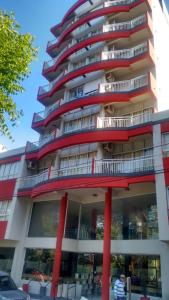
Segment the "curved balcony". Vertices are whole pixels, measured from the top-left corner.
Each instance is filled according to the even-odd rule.
[[[87,58],[85,62],[84,60],[84,65],[78,68],[74,68],[73,70],[69,70],[69,71],[66,70],[60,73],[53,81],[46,85],[39,88],[38,95],[38,99],[42,102],[54,95],[55,92],[62,86],[66,83],[80,76],[82,76],[88,73],[97,72],[95,71],[112,68],[118,69],[116,68],[126,68],[130,66],[134,63],[141,59],[141,54],[140,54],[130,58],[117,58],[112,56],[112,58],[108,60],[102,58],[97,56],[92,58],[91,60]],[[153,64],[153,60],[150,57],[149,62],[150,60]],[[50,73],[50,70],[48,70],[48,73]],[[142,50],[142,54],[145,54],[144,53]]]
[[[101,142],[124,141],[128,141],[131,137],[136,136],[147,134],[152,134],[152,125],[147,123],[151,121],[151,114],[146,114],[144,115],[139,115],[134,117],[128,118],[109,118],[109,120],[106,118],[97,118],[96,124],[81,125],[82,123],[78,125],[74,124],[74,127],[66,129],[63,134],[58,133],[50,135],[41,140],[37,142],[33,143],[28,142],[26,148],[26,159],[40,159],[46,155],[53,152],[67,147],[72,146],[89,143]]]
[[[98,57],[96,61],[100,62],[103,61],[107,61],[114,60],[112,61],[127,60],[132,60],[132,58],[136,58],[136,57],[140,56],[145,53],[150,53],[149,49],[150,43],[144,42],[132,48],[126,49],[117,50],[109,51],[103,51],[100,53],[100,57]],[[58,66],[57,61],[55,58],[54,60],[50,60],[49,62],[44,63],[43,70],[43,75],[47,77],[48,72],[50,76],[55,77],[55,72]],[[83,67],[89,65],[90,63],[90,61],[87,56],[86,59],[84,57],[84,63]],[[77,68],[73,68],[69,71],[75,71],[76,69]]]
[[[147,0],[132,0],[128,1],[119,0],[115,1],[105,1],[103,4],[102,8],[99,7],[99,8],[93,11],[91,11],[87,14],[82,15],[79,17],[75,17],[73,21],[70,24],[69,20],[67,25],[63,26],[63,30],[58,39],[58,45],[60,45],[68,35],[72,33],[73,31],[86,23],[99,17],[108,15],[112,13],[116,13],[127,12],[130,10],[143,3],[147,3],[146,4],[149,9],[149,4]]]
[[[80,97],[76,98],[66,99],[64,100],[62,99],[53,104],[48,111],[48,113],[40,112],[42,113],[35,113],[34,116],[32,126],[33,129],[39,128],[42,126],[47,126],[51,122],[63,114],[78,108],[83,107],[90,105],[97,104],[106,104],[114,102],[125,102],[139,100],[139,97],[144,97],[155,98],[155,90],[153,80],[154,80],[151,74],[146,74],[140,76],[133,79],[116,82],[108,83],[103,83],[99,85],[98,90],[95,90],[88,92]]]
[[[70,43],[64,45],[63,50],[59,51],[60,46],[59,46],[57,41],[55,40],[49,42],[47,46],[47,50],[48,54],[55,57],[57,65],[58,65],[64,61],[69,56],[87,46],[100,42],[115,39],[124,38],[128,38],[128,37],[133,35],[133,39],[134,37],[136,32],[139,31],[148,29],[148,33],[147,35],[145,31],[144,33],[144,37],[149,37],[150,36],[152,32],[152,28],[151,19],[148,13],[146,14],[144,19],[143,16],[141,16],[134,19],[133,20],[120,23],[111,24],[112,26],[113,27],[108,26],[110,31],[108,31],[108,27],[105,27],[108,25],[104,25],[100,27],[96,30],[90,32],[86,35],[83,37],[81,37],[78,43],[76,41],[68,42]]]
[[[49,169],[39,174],[32,176],[26,177],[21,179],[19,189],[18,195],[20,196],[24,195],[24,190],[28,190],[31,191],[31,196],[33,197],[43,193],[59,189],[82,188],[89,187],[87,186],[94,187],[100,185],[100,187],[104,187],[108,184],[115,187],[126,187],[133,182],[140,182],[151,181],[155,178],[148,178],[147,174],[154,174],[154,160],[152,156],[146,156],[134,159],[111,159],[93,160],[87,163],[62,169]]]

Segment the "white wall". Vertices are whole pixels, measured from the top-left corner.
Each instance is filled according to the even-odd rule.
[[[167,20],[167,16],[163,13],[161,7],[159,3],[159,0],[152,0],[152,9],[153,23],[154,45],[155,49],[156,71],[157,87],[158,107],[158,111],[163,111],[161,110],[169,109],[169,100],[168,102],[169,96],[168,81],[169,59],[169,24]]]

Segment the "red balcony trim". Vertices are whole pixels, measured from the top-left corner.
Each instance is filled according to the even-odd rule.
[[[0,240],[4,240],[7,226],[8,222],[6,221],[0,221]]]
[[[71,101],[62,105],[57,109],[50,114],[44,121],[43,124],[36,124],[36,128],[42,126],[46,126],[56,118],[67,112],[71,111],[78,108],[87,106],[95,104],[107,104],[113,102],[128,102],[132,99],[140,95],[140,94],[147,93],[151,94],[154,99],[156,97],[155,96],[150,89],[149,85],[148,87],[143,87],[139,89],[132,92],[124,93],[115,93],[117,94],[111,93],[100,93],[79,98]],[[32,126],[34,129],[34,124]]]
[[[40,159],[46,155],[60,149],[79,144],[91,143],[100,142],[123,141],[127,141],[132,137],[150,133],[151,135],[152,131],[152,125],[149,125],[145,126],[140,126],[140,127],[123,130],[112,130],[112,129],[85,131],[86,132],[75,133],[64,135],[43,146],[38,152],[35,152],[26,154],[26,159]]]
[[[90,64],[82,67],[81,66],[80,71],[84,70],[83,74],[86,73],[93,72],[93,68],[95,72],[96,71],[105,68],[103,69],[116,68],[124,68],[129,67],[133,64],[139,61],[147,58],[149,60],[153,63],[152,59],[147,50],[146,52],[137,56],[133,57],[129,59],[121,59],[117,60],[113,59],[107,60],[101,60],[95,63]],[[57,68],[57,66],[55,65],[45,70],[43,70],[43,74],[44,76],[52,72],[55,72]],[[69,74],[74,73],[76,73],[79,69],[76,70],[69,73]],[[79,74],[78,76],[80,76]]]
[[[32,190],[31,197],[34,198],[39,196],[43,194],[49,193],[53,191],[61,190],[85,188],[104,188],[108,187],[117,188],[129,188],[130,184],[142,183],[147,182],[155,182],[155,177],[153,173],[149,175],[138,176],[132,177],[124,177],[102,176],[90,176],[80,177],[80,174],[78,177],[74,178],[61,179],[55,180],[39,185]],[[18,197],[22,197],[26,195],[27,195],[27,191],[21,190],[22,191],[18,191]]]
[[[0,159],[0,166],[2,164],[6,164],[16,162],[21,160],[21,155],[23,154],[20,154],[20,156],[16,155],[18,156],[13,156],[6,158],[4,158]]]
[[[165,182],[166,186],[169,186],[169,157],[166,157],[164,158],[163,159],[164,172]]]
[[[41,95],[38,94],[37,98],[41,101],[39,102],[44,102],[46,97],[51,97],[61,86],[75,78],[76,78],[83,75],[87,73],[91,73],[99,70],[113,68],[125,68],[130,67],[131,64],[140,60],[140,57],[144,58],[147,56],[148,59],[151,59],[149,55],[145,54],[144,54],[129,60],[115,60],[117,61],[112,60],[99,62],[94,63],[81,68],[71,72],[65,75],[55,83],[54,87],[48,92]],[[132,63],[130,62],[131,60],[132,62]]]
[[[168,121],[161,123],[161,132],[164,133],[169,132],[169,121]]]
[[[0,181],[0,201],[8,201],[12,200],[14,192],[16,181],[16,179],[9,179],[11,180],[6,180]]]
[[[65,59],[65,58],[83,48],[89,45],[91,45],[95,43],[103,41],[108,40],[123,38],[128,38],[133,34],[143,29],[147,28],[148,30],[148,27],[152,36],[152,34],[151,30],[148,25],[148,20],[146,23],[139,26],[133,29],[127,31],[117,32],[107,32],[99,34],[93,37],[88,38],[85,40],[79,43],[77,43],[73,46],[65,51],[60,57],[59,60],[58,58],[59,63]],[[48,54],[52,56],[51,51],[51,50],[59,47],[58,43],[55,43],[47,48],[47,50]]]
[[[71,32],[79,27],[84,24],[92,20],[102,16],[105,16],[112,13],[128,12],[132,9],[143,3],[147,2],[147,0],[138,0],[138,1],[129,5],[113,6],[108,7],[99,9],[93,12],[89,12],[88,14],[83,17],[80,18],[80,19],[70,26],[68,26],[68,28],[62,32],[58,40],[58,45],[60,45],[64,40]]]

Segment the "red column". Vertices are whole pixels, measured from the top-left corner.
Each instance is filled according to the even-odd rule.
[[[67,202],[68,202],[67,198],[67,194],[65,194],[65,195],[61,200],[59,215],[59,220],[57,234],[56,248],[54,261],[53,268],[52,280],[51,291],[51,297],[53,297],[57,296],[58,286],[59,278],[60,274],[60,270],[62,253],[62,240],[64,233],[65,220],[67,207]]]
[[[109,300],[110,276],[110,265],[111,245],[111,211],[112,193],[112,189],[110,188],[108,188],[108,190],[105,196],[105,202],[104,221],[104,235],[103,254],[103,267],[102,286],[102,300]]]

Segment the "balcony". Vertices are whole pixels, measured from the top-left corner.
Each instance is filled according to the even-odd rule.
[[[133,0],[127,1],[120,0],[116,1],[106,1],[101,5],[92,10],[87,13],[86,12],[78,17],[76,16],[72,18],[73,19],[66,22],[67,23],[62,24],[62,27],[60,31],[60,35],[58,40],[59,44],[69,35],[75,30],[82,27],[83,28],[86,23],[101,16],[103,16],[107,15],[111,13],[116,13],[126,11],[126,6],[130,9],[131,9],[137,5],[142,4],[142,1],[138,0]]]
[[[47,144],[60,138],[62,137],[64,140],[64,135],[79,132],[91,131],[99,129],[116,128],[127,128],[150,122],[151,122],[152,116],[152,112],[148,112],[144,114],[139,114],[135,116],[125,117],[97,117],[96,122],[90,122],[90,121],[86,124],[84,124],[83,119],[78,119],[78,121],[73,124],[71,124],[71,129],[69,126],[65,128],[63,134],[57,133],[49,135],[37,142],[33,143],[28,142],[26,148],[26,153],[37,151]]]
[[[120,117],[122,118],[116,117],[98,117],[97,120],[97,128],[123,128],[130,127],[145,123],[150,122],[151,122],[152,118],[152,113],[145,113],[147,114],[142,114],[134,116],[128,117]]]
[[[126,93],[132,91],[133,91],[142,87],[148,86],[149,82],[149,78],[147,74],[136,77],[136,78],[133,79],[116,82],[108,83],[104,83],[100,84],[100,93]]]
[[[154,171],[154,161],[152,156],[147,156],[134,159],[119,159],[115,160],[111,159],[93,160],[93,161],[75,166],[59,169],[54,169],[50,170],[50,169],[43,172],[34,176],[24,177],[26,178],[21,179],[20,185],[19,189],[27,189],[34,188],[37,184],[44,183],[50,180],[58,179],[63,177],[80,176],[86,175],[91,176],[97,175],[108,176],[131,176],[135,174],[141,174],[150,173]]]
[[[125,60],[133,58],[145,53],[148,52],[149,48],[149,44],[146,42],[140,44],[135,47],[127,49],[118,50],[108,51],[104,51],[100,53],[99,57],[95,60],[93,62],[99,61],[114,60]],[[57,61],[57,59],[53,59],[48,62],[44,63],[43,73],[55,71],[56,67],[55,65]],[[83,66],[87,66],[87,65],[92,62],[87,58],[83,60]],[[74,71],[78,68],[71,68],[70,72],[71,71]],[[84,49],[81,49],[80,52],[83,53]]]
[[[59,63],[66,58],[77,51],[85,47],[94,43],[109,40],[107,39],[118,38],[123,37],[125,32],[130,32],[138,27],[143,25],[147,23],[151,26],[150,21],[149,15],[145,14],[131,20],[120,23],[116,23],[104,25],[95,29],[91,29],[91,31],[83,36],[79,39],[78,38],[78,43],[75,41],[70,42],[72,43],[65,44],[64,48],[59,52],[58,44],[57,40],[53,40],[52,42],[48,42],[47,48],[47,52],[52,56],[56,56],[57,55],[56,59]],[[118,32],[118,37],[117,35]],[[97,37],[97,42],[96,40]]]

